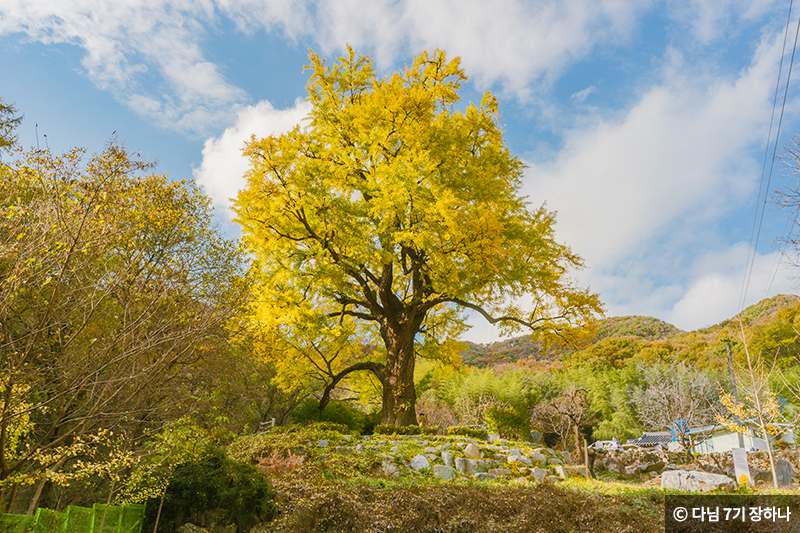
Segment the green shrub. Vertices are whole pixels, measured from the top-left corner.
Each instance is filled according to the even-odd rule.
[[[215,521],[237,525],[239,531],[245,531],[258,523],[270,520],[277,515],[277,507],[274,501],[275,494],[266,477],[253,466],[227,459],[224,450],[212,447],[203,458],[178,465],[172,475],[164,499],[158,529],[159,533],[172,533],[187,521],[206,526],[212,513]],[[151,498],[147,503],[143,531],[152,531],[160,503],[159,498]],[[220,509],[219,514],[209,512]]]
[[[459,435],[484,440],[488,440],[488,432],[483,429],[471,427],[457,426],[447,428],[446,435]]]
[[[342,401],[330,401],[324,408],[320,418],[319,407],[319,401],[313,398],[307,398],[301,402],[292,412],[290,418],[293,423],[300,424],[306,424],[320,422],[329,422],[342,425],[349,428],[342,433],[347,433],[360,434],[365,422],[365,416],[361,411],[347,403]]]
[[[491,433],[496,434],[505,439],[530,441],[530,422],[528,414],[513,408],[506,408],[495,406],[489,406],[485,412],[485,418],[488,428]]]
[[[438,427],[426,426],[427,427],[413,426],[399,426],[388,424],[380,424],[374,427],[374,434],[389,435],[393,434],[404,435],[434,435],[438,433]]]

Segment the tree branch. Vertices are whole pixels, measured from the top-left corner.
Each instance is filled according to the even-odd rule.
[[[333,380],[326,386],[319,404],[319,414],[320,418],[325,407],[329,402],[331,392],[339,382],[352,372],[364,370],[368,370],[374,373],[377,378],[384,384],[383,372],[385,365],[375,362],[360,362],[346,368],[331,378]]]

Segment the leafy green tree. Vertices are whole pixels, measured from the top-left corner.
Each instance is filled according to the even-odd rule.
[[[464,331],[464,311],[473,311],[510,333],[523,327],[541,334],[568,335],[572,325],[591,320],[603,310],[596,294],[574,286],[567,275],[583,265],[580,258],[554,237],[555,214],[542,207],[531,209],[520,191],[523,165],[503,143],[496,100],[488,91],[479,103],[457,111],[460,85],[466,78],[457,60],[447,61],[444,52],[422,53],[405,69],[386,78],[377,77],[370,59],[350,52],[331,67],[312,53],[308,89],[312,110],[306,123],[287,134],[252,140],[245,148],[251,162],[247,185],[234,205],[244,238],[259,261],[258,321],[286,342],[273,352],[276,359],[303,346],[309,327],[334,338],[347,329],[359,343],[382,345],[364,360],[358,350],[351,350],[332,374],[337,378],[358,370],[370,370],[382,384],[382,423],[415,425],[414,366],[418,352],[436,356],[438,349]],[[528,307],[514,303],[527,300]]]

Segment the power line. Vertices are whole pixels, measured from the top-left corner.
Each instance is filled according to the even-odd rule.
[[[800,20],[799,18],[786,81],[784,95],[773,147],[773,151],[766,182],[766,187],[764,187],[764,177],[769,149],[772,127],[774,119],[777,96],[779,90],[782,68],[789,28],[793,0],[790,0],[789,13],[787,17],[787,22],[776,87],[770,124],[766,146],[758,197],[750,245],[739,305],[739,312],[743,311],[752,274],[760,235],[772,176],[779,137],[783,119],[790,81],[800,28]],[[761,201],[762,189],[764,193],[763,201]]]

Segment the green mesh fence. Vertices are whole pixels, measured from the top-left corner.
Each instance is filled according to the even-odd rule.
[[[34,516],[26,515],[4,514],[0,515],[0,533],[141,533],[145,507],[144,505],[111,506],[96,504],[91,508],[69,506],[65,512],[58,512],[40,507]]]
[[[120,521],[122,517],[121,507],[115,506],[109,506],[101,504],[94,504],[94,521],[92,533],[119,533]]]
[[[66,533],[87,533],[91,532],[94,518],[94,510],[90,508],[79,507],[75,506],[68,506],[66,513]]]
[[[145,509],[145,504],[133,504],[122,507],[122,514],[119,532],[122,533],[141,533],[142,529]]]
[[[65,527],[66,525],[66,514],[44,508],[40,508],[35,511],[33,533],[66,533]]]
[[[0,533],[27,533],[33,531],[35,517],[30,515],[1,514],[0,517]]]

